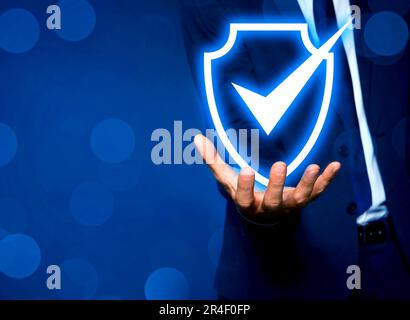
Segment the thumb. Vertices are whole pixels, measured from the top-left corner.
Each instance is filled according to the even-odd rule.
[[[195,135],[194,142],[196,147],[202,157],[204,161],[208,166],[212,172],[216,180],[225,187],[230,194],[234,193],[236,189],[237,179],[237,175],[229,165],[225,163],[223,159],[219,155],[213,143],[207,138],[201,134]]]

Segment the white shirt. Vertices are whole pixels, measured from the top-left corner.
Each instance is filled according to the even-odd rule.
[[[363,148],[368,178],[370,186],[372,203],[370,208],[365,212],[358,216],[356,221],[360,225],[364,225],[372,221],[375,221],[388,215],[387,207],[384,204],[386,200],[385,190],[375,154],[371,136],[366,117],[363,100],[360,78],[356,54],[353,29],[348,28],[342,37],[343,44],[346,54],[352,81],[354,99],[356,112],[359,125],[359,129],[361,141]],[[308,24],[314,41],[319,39],[314,20],[313,5],[313,0],[298,0],[299,5]],[[338,26],[341,27],[346,23],[347,19],[351,15],[350,0],[333,0],[336,16]]]

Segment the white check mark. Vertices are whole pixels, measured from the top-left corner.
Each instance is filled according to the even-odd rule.
[[[233,83],[232,84],[238,93],[244,101],[268,136],[278,123],[290,106],[312,76],[323,60],[350,24],[353,19],[351,19],[331,37],[294,71],[278,86],[270,93],[266,96],[261,95],[248,89]]]

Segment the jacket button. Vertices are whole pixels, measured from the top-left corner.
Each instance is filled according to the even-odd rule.
[[[357,204],[355,202],[351,202],[347,205],[346,210],[346,212],[350,215],[352,215],[356,213],[357,208]]]
[[[342,145],[338,147],[338,151],[339,155],[343,157],[343,158],[347,158],[349,155],[349,150],[348,146],[347,146],[343,144],[344,145]]]

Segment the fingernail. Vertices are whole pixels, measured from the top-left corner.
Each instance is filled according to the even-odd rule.
[[[340,163],[336,163],[333,165],[332,172],[334,173],[338,171],[341,167],[341,164]]]
[[[313,177],[317,175],[320,169],[317,165],[311,164],[313,165],[309,165],[307,169],[307,174],[309,177]]]
[[[276,164],[275,164],[274,168],[274,172],[281,175],[284,174],[286,169],[284,164],[282,163],[278,163]]]
[[[244,175],[250,176],[254,175],[254,172],[252,168],[250,167],[246,167],[241,170],[241,174]]]
[[[202,136],[199,134],[197,134],[194,138],[194,143],[196,144],[200,144],[202,141]]]

